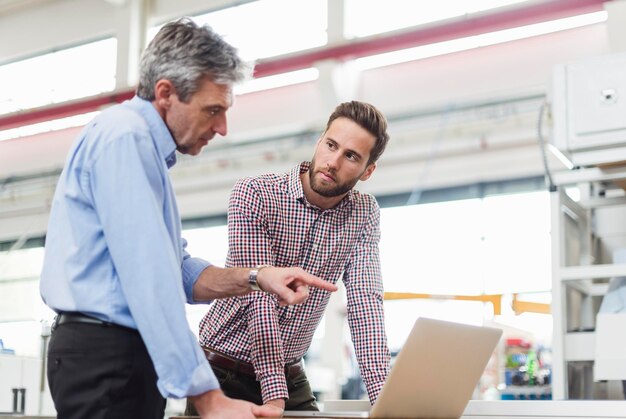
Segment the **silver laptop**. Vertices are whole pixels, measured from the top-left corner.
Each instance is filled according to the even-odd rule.
[[[460,418],[502,334],[501,329],[473,326],[426,318],[418,318],[397,358],[376,402],[369,412],[323,412],[286,411],[284,417],[316,417],[349,418],[353,417],[372,418],[429,418],[456,419]]]

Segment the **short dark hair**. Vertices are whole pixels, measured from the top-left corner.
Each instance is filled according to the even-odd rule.
[[[225,41],[207,25],[199,26],[188,18],[182,18],[163,26],[142,54],[137,95],[145,100],[155,100],[154,86],[159,79],[166,79],[171,81],[180,100],[186,103],[198,89],[202,80],[208,77],[217,84],[232,84],[240,82],[248,78],[251,73],[251,66],[239,57],[236,49]]]
[[[357,101],[352,101],[339,104],[330,116],[326,126],[327,132],[332,122],[338,118],[347,118],[353,121],[373,135],[376,139],[375,144],[370,153],[368,165],[377,161],[384,151],[389,140],[389,136],[387,132],[388,124],[386,119],[382,113],[375,107],[368,103]]]

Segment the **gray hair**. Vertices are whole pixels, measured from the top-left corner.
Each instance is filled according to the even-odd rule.
[[[241,82],[248,78],[251,74],[252,66],[241,59],[238,55],[237,50],[216,33],[207,25],[199,26],[188,18],[183,18],[163,26],[145,50],[141,57],[139,83],[137,89],[137,95],[142,98],[151,101],[155,99],[155,93],[154,88],[157,81],[163,79],[171,81],[181,102],[187,102],[198,89],[201,81],[207,77],[216,84],[233,84]]]

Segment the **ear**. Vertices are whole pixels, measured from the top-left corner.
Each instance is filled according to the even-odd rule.
[[[156,106],[158,110],[165,110],[169,109],[172,103],[172,98],[176,95],[174,87],[171,81],[165,79],[161,79],[156,82],[154,91],[155,93],[154,105]]]
[[[362,181],[364,181],[368,180],[376,168],[376,163],[373,163],[369,165],[368,166],[363,174],[359,179]]]

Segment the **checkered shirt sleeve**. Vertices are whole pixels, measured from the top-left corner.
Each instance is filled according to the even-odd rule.
[[[285,363],[283,346],[277,316],[277,301],[274,296],[261,292],[254,292],[242,298],[244,304],[247,308],[245,315],[250,347],[250,359],[255,368],[257,379],[260,383],[263,402],[280,398],[287,399],[289,395],[283,367]],[[276,265],[272,257],[273,253],[267,231],[269,225],[263,216],[268,210],[263,206],[268,200],[263,198],[263,193],[256,190],[244,181],[236,184],[231,195],[228,214],[229,243],[228,266],[244,266]]]
[[[373,199],[367,209],[370,215],[364,228],[362,236],[354,249],[349,266],[344,275],[343,281],[346,287],[347,297],[347,315],[358,364],[372,405],[378,397],[390,369],[390,354],[387,343],[384,320],[383,298],[384,294],[381,278],[379,254],[378,248],[380,237],[380,209]]]

